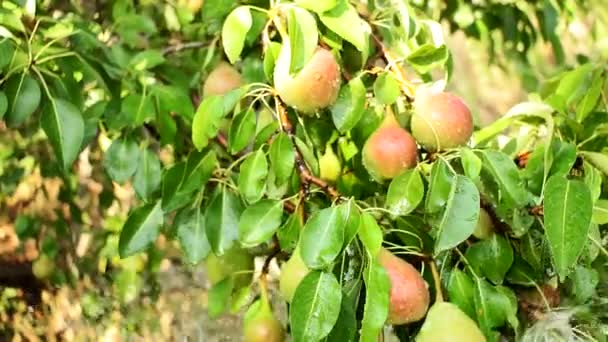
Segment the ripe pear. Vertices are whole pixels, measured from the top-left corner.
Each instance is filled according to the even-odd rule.
[[[229,276],[230,276],[236,272],[240,272],[253,270],[254,266],[254,259],[252,255],[248,253],[245,249],[235,246],[228,250],[221,256],[217,256],[212,253],[205,259],[207,276],[212,285],[214,285]],[[244,272],[234,277],[234,282],[235,288],[241,288],[250,284],[252,277],[252,272]]]
[[[389,308],[388,323],[397,325],[409,323],[418,321],[424,317],[429,306],[430,299],[430,295],[427,284],[419,272],[410,264],[404,260],[394,255],[386,249],[382,249],[377,258],[386,271],[389,277],[391,285],[389,304]]]
[[[411,130],[414,137],[418,143],[430,151],[438,151],[465,145],[469,140],[473,132],[473,119],[470,110],[460,97],[448,92],[440,92],[429,89],[421,89],[416,93],[416,97],[413,105],[415,112],[411,120]]]
[[[328,50],[322,48],[318,48],[304,67],[294,76],[290,75],[291,50],[289,41],[285,40],[275,66],[274,75],[274,85],[281,99],[288,105],[305,114],[313,114],[317,111],[331,105],[336,101],[340,87],[341,82],[340,67],[332,53]]]
[[[320,177],[324,180],[331,182],[335,182],[341,174],[341,165],[340,161],[334,152],[330,144],[328,144],[323,155],[319,159]]]
[[[244,328],[243,330],[245,342],[281,342],[285,340],[285,332],[281,322],[274,316],[267,298],[262,297],[253,303],[246,312],[244,318]]]
[[[480,212],[478,222],[472,235],[479,239],[487,239],[491,237],[494,231],[494,226],[491,218],[487,211],[483,208],[480,208]]]
[[[363,147],[363,163],[366,168],[372,177],[377,180],[390,179],[394,178],[405,170],[414,167],[417,162],[417,149],[415,140],[406,130],[401,127],[392,114],[387,113],[383,121],[376,130],[368,138]]]
[[[32,263],[32,272],[35,277],[39,279],[45,279],[51,276],[55,268],[55,263],[53,259],[44,254],[43,254]]]
[[[305,264],[300,255],[299,247],[296,247],[290,259],[286,262],[285,262],[281,268],[281,272],[279,282],[279,288],[283,297],[287,302],[291,302],[296,289],[301,281],[310,271],[308,267]]]
[[[230,91],[240,87],[243,83],[240,73],[232,66],[225,62],[221,62],[217,67],[210,72],[205,81],[203,87],[203,97],[207,97],[215,95],[224,95]]]
[[[416,342],[485,342],[486,338],[474,321],[454,304],[447,302],[440,302],[435,304],[431,307],[419,333],[416,338]]]

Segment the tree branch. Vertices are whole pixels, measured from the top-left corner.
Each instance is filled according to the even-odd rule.
[[[193,49],[200,48],[204,47],[208,45],[208,43],[201,41],[195,41],[191,42],[181,42],[177,44],[169,46],[164,49],[163,48],[162,54],[166,56],[167,55],[189,49]]]

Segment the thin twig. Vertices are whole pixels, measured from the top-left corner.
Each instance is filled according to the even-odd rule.
[[[267,275],[269,271],[270,264],[273,258],[275,258],[281,251],[280,245],[278,239],[276,235],[273,235],[273,249],[271,253],[267,256],[262,267],[261,272],[261,277],[265,277],[266,273]]]
[[[163,55],[167,55],[185,50],[190,49],[194,49],[201,48],[207,46],[208,42],[198,41],[194,41],[192,42],[187,42],[183,43],[181,42],[175,45],[172,45],[165,48],[162,52]]]

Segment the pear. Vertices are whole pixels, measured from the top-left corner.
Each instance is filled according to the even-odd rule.
[[[473,132],[473,119],[470,110],[460,97],[447,92],[441,92],[429,89],[422,89],[417,91],[415,100],[413,104],[415,112],[411,120],[411,130],[414,137],[418,143],[430,151],[438,151],[465,145],[469,140]]]
[[[416,143],[412,136],[404,129],[399,124],[391,113],[387,113],[383,121],[379,126],[368,138],[363,147],[363,163],[366,168],[372,177],[377,180],[392,179],[404,171],[415,166],[417,162],[417,150]]]
[[[328,144],[325,150],[325,154],[322,155],[319,159],[320,177],[324,180],[331,182],[335,182],[341,174],[341,165],[340,161],[334,152],[330,144]]]
[[[300,255],[300,250],[298,245],[294,251],[290,259],[282,265],[279,281],[279,288],[283,297],[287,302],[291,302],[296,289],[301,281],[310,271],[308,267],[305,264]]]
[[[226,62],[221,62],[217,67],[210,72],[205,81],[203,87],[203,97],[207,97],[215,95],[223,95],[235,89],[240,87],[243,83],[240,73],[236,69]]]
[[[245,314],[244,319],[244,328],[243,330],[245,342],[281,342],[285,340],[285,332],[281,323],[274,315],[264,293],[261,298],[254,302],[249,308]]]
[[[252,255],[248,253],[245,249],[235,246],[228,250],[221,256],[217,256],[212,253],[205,259],[207,276],[213,286],[214,285],[229,276],[237,272],[253,270],[254,266],[254,259]],[[252,273],[244,273],[235,276],[234,280],[235,288],[241,288],[250,284],[252,277]]]
[[[389,303],[389,308],[388,323],[397,325],[409,323],[418,321],[424,317],[429,306],[430,299],[430,295],[427,284],[418,271],[410,264],[383,248],[378,255],[378,260],[387,272],[391,285]]]
[[[32,263],[32,272],[35,277],[39,279],[45,279],[51,276],[55,269],[55,261],[46,255],[44,254],[37,259]]]
[[[440,302],[435,304],[431,307],[416,339],[416,342],[486,342],[485,337],[475,322],[467,315],[459,309],[457,305],[447,302]]]
[[[494,232],[494,226],[491,218],[487,211],[483,208],[480,208],[480,212],[478,222],[472,235],[479,239],[487,239],[491,237]]]

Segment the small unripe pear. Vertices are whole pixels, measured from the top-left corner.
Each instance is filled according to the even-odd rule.
[[[447,302],[440,302],[435,304],[431,307],[419,333],[416,338],[416,342],[443,342],[447,341],[454,342],[485,342],[486,338],[474,321],[454,304]]]
[[[48,255],[42,254],[38,259],[33,262],[32,267],[32,272],[35,277],[39,279],[45,279],[51,276],[55,268],[55,264],[54,260],[47,256]]]
[[[330,144],[328,144],[323,155],[319,159],[320,177],[324,180],[331,182],[335,182],[341,174],[341,165],[340,161],[334,152]]]
[[[490,216],[486,210],[480,207],[480,212],[478,222],[472,235],[479,239],[487,239],[492,236],[494,230],[494,226],[492,220]]]
[[[187,0],[187,6],[189,10],[193,13],[195,13],[199,11],[203,5],[204,4],[204,0]]]
[[[418,321],[424,317],[429,306],[430,300],[430,295],[427,284],[419,272],[410,264],[383,248],[379,253],[378,258],[379,261],[386,271],[389,277],[391,285],[390,293],[388,323],[397,325],[409,323]]]
[[[299,247],[296,247],[290,259],[282,265],[279,283],[279,288],[283,297],[287,302],[291,302],[296,289],[301,281],[310,271],[301,258]]]
[[[418,143],[430,151],[437,151],[456,147],[464,145],[468,142],[473,132],[473,119],[469,109],[460,97],[447,92],[439,92],[428,89],[421,89],[416,94],[414,105],[415,114],[411,118],[411,130],[414,137]]]
[[[274,85],[281,99],[288,105],[305,114],[313,114],[318,110],[332,105],[336,101],[340,87],[341,82],[340,67],[332,53],[325,49],[321,48],[317,49],[305,66],[293,78],[289,71],[290,69],[291,54],[289,42],[285,40],[283,47],[277,60],[274,75]]]
[[[217,256],[212,253],[205,259],[207,276],[212,285],[214,285],[229,276],[231,276],[236,272],[244,272],[234,277],[235,288],[241,288],[250,284],[252,277],[252,273],[245,272],[254,269],[254,259],[252,255],[248,253],[245,249],[235,246],[227,251],[221,256]]]
[[[226,62],[221,62],[207,77],[203,86],[203,97],[207,97],[215,95],[223,95],[234,89],[239,88],[242,84],[242,79],[240,74],[236,69]]]
[[[262,297],[251,305],[244,316],[244,342],[281,342],[285,340],[285,332],[281,323],[274,315],[266,298]]]
[[[387,114],[380,126],[369,136],[363,147],[363,163],[371,176],[377,180],[390,179],[394,178],[405,170],[414,167],[417,162],[417,150],[416,143],[412,136],[404,129],[400,126],[392,114]]]

